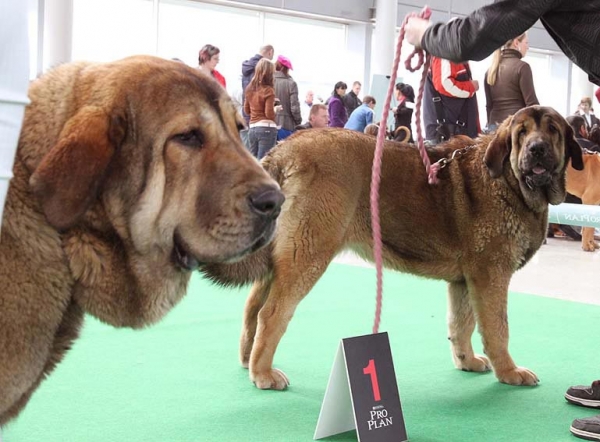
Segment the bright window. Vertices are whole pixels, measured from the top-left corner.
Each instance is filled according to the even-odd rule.
[[[111,61],[135,54],[155,54],[155,36],[153,22],[153,2],[149,0],[73,0],[73,33],[72,58],[76,60]]]

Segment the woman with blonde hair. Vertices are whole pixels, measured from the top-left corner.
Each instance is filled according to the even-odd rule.
[[[278,128],[275,122],[276,115],[274,81],[274,66],[267,58],[261,58],[256,65],[254,76],[245,90],[244,112],[250,116],[249,125],[248,138],[249,148],[252,154],[259,159],[265,156],[276,144]]]
[[[509,40],[500,48],[493,53],[492,62],[485,76],[484,84],[485,90],[488,126],[488,130],[493,130],[509,116],[527,106],[539,104],[534,87],[531,68],[528,64],[520,59],[526,55],[529,48],[527,33],[524,33],[516,38]]]

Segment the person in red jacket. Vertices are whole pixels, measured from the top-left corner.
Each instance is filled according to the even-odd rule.
[[[200,50],[199,55],[199,68],[207,73],[217,80],[222,87],[226,89],[226,81],[223,75],[221,74],[215,69],[220,60],[220,49],[213,45],[207,44]]]
[[[434,144],[446,140],[455,135],[461,134],[474,138],[480,133],[478,108],[475,94],[479,87],[478,81],[472,79],[468,63],[456,63],[437,57],[432,57],[430,70],[425,86],[423,102],[423,116],[427,140]]]

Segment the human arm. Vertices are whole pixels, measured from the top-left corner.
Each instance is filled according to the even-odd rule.
[[[244,113],[249,116],[251,111],[250,109],[249,96],[253,94],[248,94],[246,90],[243,107]]]
[[[447,60],[436,57],[432,59],[431,66],[432,79],[434,87],[438,93],[449,97],[466,98],[470,98],[475,94],[476,90],[474,83],[470,80],[461,81],[457,79],[457,76],[463,73],[466,69],[465,65],[453,63]]]
[[[274,122],[276,117],[275,110],[275,96],[274,89],[270,88],[265,94],[264,111],[266,118]]]
[[[332,98],[329,103],[329,108],[328,106],[329,114],[329,127],[344,127],[347,120],[345,112],[345,108],[343,102],[339,99],[334,99]]]
[[[519,82],[520,87],[524,102],[526,106],[537,105],[539,104],[535,91],[532,75],[531,67],[527,63],[523,63],[520,69]]]
[[[488,72],[486,71],[484,79],[484,87],[486,100],[486,104],[487,122],[488,126],[492,123],[494,123],[490,121],[490,116],[492,112],[493,108],[493,104],[491,92],[491,87],[488,82]]]
[[[432,55],[456,62],[471,60],[482,60],[507,41],[520,35],[530,28],[539,18],[555,6],[558,0],[538,0],[534,1],[512,0],[499,0],[491,4],[479,8],[466,17],[453,20],[447,23],[437,23],[427,27],[417,21],[411,26],[410,24],[415,18],[409,20],[407,24],[407,37],[410,43],[414,42]]]
[[[296,82],[292,80],[290,86],[290,103],[291,113],[295,124],[297,125],[302,123],[302,118],[301,111],[298,94],[298,88]]]

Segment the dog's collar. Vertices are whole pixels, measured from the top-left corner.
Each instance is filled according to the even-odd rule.
[[[459,149],[458,149],[452,152],[451,156],[448,158],[443,158],[434,163],[439,165],[439,170],[443,169],[445,167],[454,160],[459,157],[463,155],[468,151],[478,146],[475,144],[464,147],[465,148]]]

